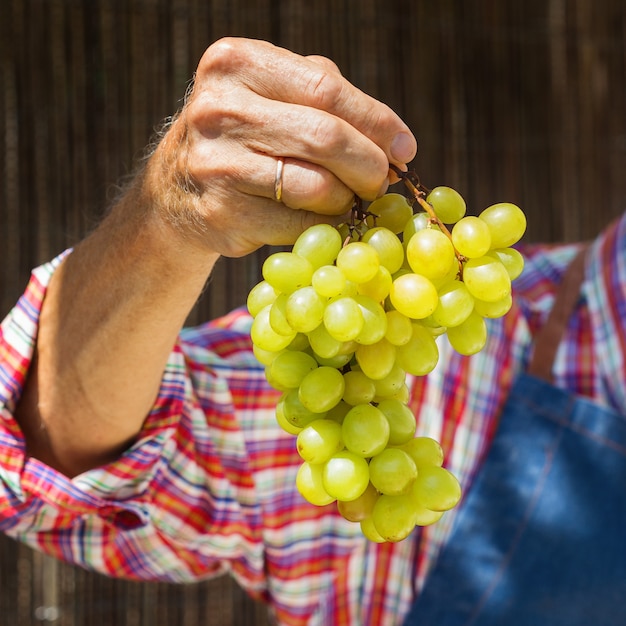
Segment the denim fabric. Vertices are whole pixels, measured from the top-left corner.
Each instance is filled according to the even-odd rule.
[[[544,381],[524,374],[514,385],[490,451],[459,511],[456,526],[405,622],[409,626],[626,626],[626,417],[556,388]]]

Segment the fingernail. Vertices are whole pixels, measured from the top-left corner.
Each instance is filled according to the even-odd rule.
[[[394,137],[390,149],[392,158],[400,162],[405,163],[409,161],[414,157],[416,146],[415,141],[411,135],[402,131]]]

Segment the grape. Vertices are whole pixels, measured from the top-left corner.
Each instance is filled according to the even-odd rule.
[[[369,540],[376,543],[383,543],[387,540],[381,536],[376,529],[374,525],[372,517],[370,516],[360,521],[360,526],[362,534]]]
[[[504,316],[511,308],[513,300],[512,301],[512,296],[509,292],[504,298],[492,302],[488,302],[477,299],[474,299],[474,311],[484,318],[498,318]]]
[[[355,352],[355,358],[362,371],[371,379],[378,380],[385,378],[392,371],[396,357],[396,348],[384,339],[382,339],[376,343],[369,345],[360,345]]]
[[[290,390],[290,388],[284,385],[272,375],[271,368],[267,366],[264,371],[267,382],[275,389],[284,392]]]
[[[337,500],[350,501],[354,500],[363,494],[369,483],[369,470],[367,460],[349,451],[341,451],[332,456],[322,467],[322,484],[326,492]]]
[[[319,506],[323,506],[334,502],[335,498],[328,494],[323,485],[323,466],[319,465],[315,465],[305,462],[301,464],[296,476],[296,486],[301,495],[310,503]]]
[[[427,202],[431,204],[438,218],[445,224],[454,224],[460,220],[466,214],[466,205],[465,201],[457,191],[447,186],[438,186],[431,191],[426,198]]]
[[[517,250],[513,248],[500,248],[491,251],[491,256],[495,255],[502,262],[506,269],[511,280],[513,280],[520,276],[524,267],[524,260],[522,254]]]
[[[354,522],[359,522],[371,516],[375,503],[380,496],[374,486],[370,483],[364,492],[359,497],[354,500],[347,502],[337,500],[337,507],[340,514],[349,521]]]
[[[343,398],[344,402],[352,406],[368,403],[372,401],[376,395],[377,391],[374,381],[365,375],[362,371],[356,370],[350,370],[344,374],[344,380],[345,386]]]
[[[380,264],[388,270],[391,275],[401,268],[404,261],[404,248],[401,241],[392,231],[382,227],[377,227],[369,230],[363,236],[362,241],[369,244],[378,254]]]
[[[323,317],[323,322],[329,334],[338,341],[344,342],[354,340],[359,334],[363,328],[364,324],[364,319],[362,311],[357,302],[352,297],[344,296],[333,300],[326,306]]]
[[[438,291],[442,286],[443,286],[455,280],[462,280],[461,273],[461,266],[457,258],[456,262],[451,264],[448,273],[441,278],[436,280],[434,278],[432,282]]]
[[[389,423],[382,411],[371,404],[359,404],[351,409],[345,416],[341,427],[342,433],[342,439],[346,448],[355,454],[365,458],[371,457],[385,450],[389,437],[390,429]]]
[[[429,214],[423,213],[416,213],[406,224],[403,231],[403,244],[406,246],[414,234],[424,229],[429,228],[440,230],[438,226],[432,224],[428,215]]]
[[[291,252],[308,260],[314,269],[333,263],[337,257],[342,246],[342,239],[337,229],[327,224],[318,224],[309,228],[300,235],[294,244]]]
[[[296,335],[295,331],[290,335],[282,335],[273,330],[269,320],[271,304],[261,310],[254,319],[251,328],[251,338],[254,344],[267,351],[278,351],[287,347]]]
[[[387,323],[387,329],[384,337],[392,344],[398,346],[406,344],[411,339],[412,333],[412,323],[410,318],[395,310],[386,311]]]
[[[344,379],[341,372],[334,368],[326,366],[320,366],[307,374],[302,380],[298,392],[300,401],[304,407],[315,413],[320,413],[328,411],[342,399],[345,387]]]
[[[290,327],[297,332],[306,333],[311,331],[321,324],[325,309],[326,300],[316,292],[312,286],[306,286],[296,290],[289,295],[286,301],[285,312],[287,321]]]
[[[416,420],[410,408],[398,400],[390,398],[379,402],[377,407],[385,416],[390,426],[388,443],[391,445],[398,445],[406,443],[414,437],[416,428]]]
[[[327,419],[331,419],[341,424],[346,415],[352,407],[343,400],[327,412],[326,417]]]
[[[287,350],[302,351],[308,350],[309,346],[309,343],[307,335],[300,333],[296,333],[291,342],[287,345]]]
[[[371,280],[361,283],[357,287],[357,294],[364,295],[378,302],[384,301],[388,295],[392,284],[392,277],[390,272],[385,266],[381,265],[376,274]]]
[[[344,342],[338,340],[332,337],[324,325],[320,325],[308,333],[308,337],[310,346],[313,350],[316,356],[326,359],[332,358],[340,354]]]
[[[459,325],[467,318],[474,308],[474,299],[470,293],[464,282],[456,280],[447,283],[438,290],[438,303],[436,308],[432,314],[432,320],[437,324],[444,327],[451,327]]]
[[[302,429],[289,421],[286,417],[284,411],[284,397],[277,402],[275,414],[278,425],[286,432],[292,435],[298,435]]]
[[[406,247],[406,256],[411,269],[417,274],[432,280],[440,280],[447,276],[456,262],[454,246],[448,237],[439,230],[427,228],[413,234]]]
[[[270,306],[269,311],[269,322],[272,330],[281,335],[290,337],[294,337],[297,331],[291,326],[287,318],[286,306],[289,295],[281,293]]]
[[[273,380],[286,389],[293,389],[298,388],[306,375],[318,367],[317,363],[312,356],[304,352],[287,350],[277,355],[269,366],[269,372]]]
[[[434,466],[442,466],[444,458],[443,451],[440,444],[435,440],[429,437],[416,437],[405,443],[400,448],[409,454],[415,463],[418,471],[423,467]]]
[[[275,358],[278,354],[282,353],[282,350],[278,351],[268,350],[261,349],[256,343],[253,347],[253,352],[255,357],[261,364],[266,365],[270,365]]]
[[[293,389],[284,393],[282,397],[282,409],[285,420],[291,424],[299,428],[303,428],[307,425],[315,420],[325,417],[326,413],[318,413],[310,410],[303,405],[299,398],[299,393],[298,389]]]
[[[360,344],[371,345],[376,343],[384,338],[387,328],[387,319],[384,308],[374,300],[365,295],[357,295],[354,299],[360,308],[364,319],[364,324],[360,333],[355,337],[355,341]]]
[[[399,311],[408,317],[415,319],[421,319],[426,317],[434,311],[438,302],[438,297],[436,289],[429,279],[419,274],[411,273],[407,273],[395,279],[392,284],[390,292],[390,299],[393,306]]]
[[[474,216],[466,216],[457,222],[454,226],[451,233],[452,241],[457,251],[464,256],[470,258],[475,258],[485,255],[489,250],[491,246],[491,235],[489,227],[487,223],[479,218]]]
[[[357,296],[359,284],[356,283],[350,280],[346,279],[345,286],[338,295],[344,297],[353,297]],[[364,283],[359,283],[362,284]]]
[[[376,379],[372,381],[375,389],[375,395],[374,400],[380,403],[384,398],[392,398],[402,391],[405,386],[406,377],[406,373],[396,361],[393,365],[391,371],[384,377],[380,379]]]
[[[503,264],[498,259],[491,256],[482,256],[482,257],[470,259],[464,266],[463,275],[463,280],[468,290],[475,298],[491,302],[504,298],[511,290],[511,280],[507,271]]]
[[[322,265],[315,270],[312,276],[312,285],[319,295],[331,298],[340,295],[346,287],[347,280],[344,273],[340,269],[334,265]]]
[[[389,399],[395,399],[407,404],[409,403],[411,394],[409,387],[405,384],[396,392],[392,395],[388,396]],[[382,399],[378,397],[374,399],[377,401]]]
[[[414,500],[414,504],[415,522],[416,526],[426,526],[431,525],[435,523],[440,520],[444,513],[444,511],[433,511],[426,508],[422,506]]]
[[[525,215],[520,208],[513,204],[509,203],[498,203],[487,208],[479,214],[479,218],[487,223],[491,234],[491,245],[493,249],[510,247],[522,237],[526,229],[527,224]]]
[[[433,314],[415,323],[425,328],[434,338],[436,338],[446,333],[447,328],[440,325],[433,318]]]
[[[450,343],[455,350],[461,354],[469,356],[478,352],[484,347],[487,339],[487,332],[486,325],[483,318],[474,310],[464,322],[447,330],[447,335]]]
[[[408,493],[416,479],[418,475],[416,466],[409,454],[399,448],[388,447],[384,449],[370,460],[369,469],[371,482],[380,493],[387,495],[400,495]]]
[[[318,363],[325,366],[332,367],[336,369],[340,369],[344,367],[349,364],[352,359],[352,354],[337,354],[336,356],[327,358],[323,358],[316,354],[315,357]]]
[[[319,419],[314,421],[302,429],[297,435],[296,448],[303,460],[311,464],[317,464],[324,463],[330,459],[335,453],[344,448],[341,436],[342,430],[342,426],[332,419]]]
[[[385,495],[381,495],[376,502],[374,506],[371,518],[374,527],[378,533],[385,541],[394,542],[400,541],[408,536],[415,526],[416,519],[415,506],[411,496],[407,495],[399,495],[395,496]]]
[[[277,290],[283,293],[290,293],[296,289],[303,286],[309,285],[313,274],[313,267],[307,259],[299,256],[290,252],[278,252],[267,258],[262,267],[262,273],[265,280],[273,287]]]
[[[432,371],[438,362],[439,352],[437,345],[433,336],[428,329],[421,325],[417,324],[413,324],[413,329],[412,336],[409,342],[396,348],[396,357],[398,365],[407,372],[416,376],[421,376],[427,374]]]
[[[454,507],[459,501],[461,497],[461,488],[459,483],[452,473],[442,467],[434,466],[420,468],[416,479],[413,484],[412,491],[412,496],[425,508],[435,511],[445,511]]]
[[[411,217],[413,211],[405,196],[397,193],[388,193],[373,201],[369,206],[368,211],[374,215],[367,217],[367,223],[370,227],[377,226],[386,228],[396,234],[401,233],[407,222]]]
[[[249,312],[252,317],[255,317],[265,306],[270,305],[274,302],[279,294],[267,281],[263,280],[253,287],[249,293],[247,299],[247,307]]]
[[[459,481],[443,466],[444,454],[437,440],[416,435],[416,418],[409,406],[410,394],[406,376],[425,376],[436,367],[439,357],[437,338],[445,333],[452,348],[467,356],[480,351],[487,341],[486,318],[503,316],[512,306],[511,283],[523,270],[523,257],[511,246],[524,234],[525,218],[517,206],[502,202],[483,211],[479,217],[465,216],[465,200],[451,188],[437,187],[423,200],[423,189],[415,193],[417,213],[402,195],[388,194],[370,204],[370,214],[354,208],[350,222],[335,228],[324,223],[307,229],[296,241],[291,251],[271,254],[262,265],[262,280],[250,290],[246,304],[253,319],[250,333],[254,355],[264,367],[267,382],[282,392],[276,406],[276,423],[293,438],[302,462],[296,475],[296,488],[312,505],[323,506],[336,501],[337,512],[350,522],[359,523],[362,534],[371,542],[402,541],[415,527],[433,524],[462,498]]]
[[[347,279],[356,283],[366,282],[372,279],[375,275],[380,265],[379,256],[375,249],[366,243],[357,241],[350,243],[341,249],[337,258],[336,264],[344,273]]]

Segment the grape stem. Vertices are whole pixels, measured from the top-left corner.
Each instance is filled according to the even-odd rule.
[[[355,195],[353,205],[350,214],[350,221],[348,225],[349,234],[346,238],[343,243],[344,246],[354,239],[360,240],[363,234],[361,231],[363,225],[366,219],[371,216],[375,218],[376,216],[363,207],[363,201],[360,197]]]
[[[415,199],[429,216],[429,223],[436,224],[452,243],[459,268],[459,279],[462,279],[463,268],[463,264],[467,259],[459,253],[454,245],[450,231],[447,227],[437,216],[432,206],[427,201],[425,197],[429,190],[422,184],[416,172],[412,170],[404,171],[392,164],[389,164],[390,169],[401,179],[404,184],[413,195]]]

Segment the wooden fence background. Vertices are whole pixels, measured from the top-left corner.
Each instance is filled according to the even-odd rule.
[[[329,55],[357,86],[387,102],[405,118],[420,139],[420,153],[414,165],[427,185],[450,184],[463,193],[474,212],[499,199],[520,203],[529,217],[529,240],[567,241],[591,237],[626,207],[626,10],[623,0],[297,0],[0,0],[0,314],[4,316],[22,291],[31,268],[73,244],[97,222],[110,199],[116,181],[128,173],[159,122],[177,108],[204,48],[223,34],[264,38],[299,52]],[[227,578],[183,587],[113,581],[52,561],[6,539],[0,539],[0,625],[23,626],[46,623],[68,626],[201,626],[258,625],[266,623],[263,607],[256,606]],[[193,324],[243,303],[247,291],[256,281],[264,250],[245,259],[221,261],[210,286],[188,321]]]

